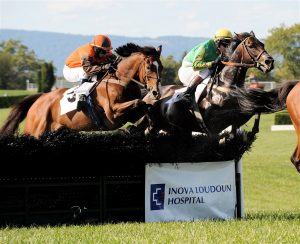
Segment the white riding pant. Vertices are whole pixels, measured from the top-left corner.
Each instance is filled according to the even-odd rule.
[[[94,85],[94,84],[97,80],[97,75],[92,76],[91,80],[94,82],[88,82],[81,84],[82,79],[86,79],[89,77],[83,69],[82,67],[69,68],[69,67],[65,65],[63,70],[63,74],[65,79],[70,82],[79,82],[79,87],[77,87],[74,91],[74,93],[81,94],[83,94],[87,96],[90,94],[90,91]]]
[[[203,80],[197,87],[195,93],[195,99],[197,103],[203,91],[206,87],[209,81],[209,79],[213,71],[207,68],[203,69],[201,72],[197,71],[193,71],[192,64],[187,62],[183,62],[182,66],[179,68],[178,73],[179,78],[185,87],[185,88],[179,89],[175,91],[175,94],[180,93],[186,91],[186,88],[187,87],[189,86],[191,82],[196,76],[200,76]]]
[[[204,79],[210,76],[212,72],[212,71],[207,68],[203,69],[201,72],[197,71],[194,71],[191,63],[184,62],[178,71],[178,75],[180,80],[183,84],[185,86],[189,86],[194,77],[199,76],[203,79]]]
[[[82,67],[69,68],[67,65],[64,65],[63,74],[65,79],[70,82],[81,82],[82,79],[87,79],[89,77],[83,69]],[[91,80],[93,81],[97,81],[97,77],[98,76],[94,75]]]

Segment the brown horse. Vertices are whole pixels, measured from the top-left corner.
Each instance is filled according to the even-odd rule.
[[[161,73],[163,67],[160,60],[161,46],[156,49],[152,47],[142,47],[129,43],[116,49],[116,53],[121,56],[121,60],[118,64],[115,76],[107,74],[94,90],[91,94],[91,96],[97,111],[97,116],[101,124],[102,129],[111,130],[118,128],[129,120],[137,120],[137,114],[143,115],[146,108],[145,103],[141,99],[140,85],[147,87],[149,95],[152,99],[158,99],[160,95],[159,93],[158,86]],[[24,133],[38,138],[43,133],[47,131],[53,131],[63,127],[83,131],[95,130],[99,129],[91,118],[86,110],[78,112],[74,111],[61,115],[60,101],[67,88],[61,88],[50,92],[33,95],[27,97],[22,101],[14,106],[2,128],[0,130],[0,134],[5,135],[14,134],[17,130],[20,122],[26,118],[26,121]],[[138,110],[132,114],[131,110]],[[127,113],[131,115],[134,117],[127,116]]]
[[[300,173],[300,82],[298,81],[291,81],[289,82],[285,82],[287,83],[286,87],[289,83],[290,84],[289,89],[285,89],[281,94],[281,99],[283,103],[286,102],[287,109],[295,129],[298,138],[298,142],[294,152],[291,157],[291,161],[295,166],[298,172]],[[286,97],[286,93],[287,95],[288,93],[287,98]]]
[[[150,127],[147,129],[155,133],[161,129],[171,133],[179,133],[188,134],[192,131],[196,131],[209,134],[217,134],[232,124],[233,130],[247,122],[255,113],[275,111],[276,109],[281,110],[281,108],[276,101],[276,95],[272,94],[268,94],[261,90],[253,90],[248,92],[244,90],[245,76],[248,68],[254,67],[266,73],[273,69],[273,59],[264,48],[264,44],[258,40],[253,32],[248,33],[244,33],[236,34],[226,54],[227,61],[223,63],[224,67],[218,67],[222,70],[216,73],[215,79],[211,81],[202,94],[203,99],[199,99],[199,103],[194,105],[194,108],[198,106],[199,113],[202,118],[202,124],[195,116],[194,112],[188,108],[190,105],[183,104],[180,99],[176,99],[178,95],[173,95],[176,89],[182,88],[183,86],[174,85],[163,87],[161,91],[161,99],[155,103],[151,113],[149,113],[150,121]],[[258,131],[258,126],[259,116],[254,131]],[[145,121],[140,121],[139,126],[147,124]],[[275,106],[268,111],[266,105]],[[245,108],[241,108],[241,103],[245,104]],[[149,103],[146,96],[144,99]],[[254,107],[247,106],[247,104],[252,105]]]

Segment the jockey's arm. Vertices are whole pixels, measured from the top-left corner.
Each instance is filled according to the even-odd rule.
[[[193,66],[193,70],[198,71],[196,70],[200,70],[204,68],[210,68],[211,66],[211,62],[208,62],[204,60],[206,50],[203,48],[199,48],[201,49],[197,50],[192,66]]]
[[[193,63],[193,69],[196,71],[200,70],[204,68],[208,68],[210,69],[214,67],[219,61],[219,55],[218,57],[214,50],[210,50],[205,48],[206,47],[201,47],[196,51]]]
[[[90,75],[95,75],[101,72],[105,72],[109,69],[110,65],[110,63],[105,63],[101,64],[97,63],[94,63],[92,58],[88,57],[82,59],[82,64],[83,70],[87,73],[85,74],[92,76]]]

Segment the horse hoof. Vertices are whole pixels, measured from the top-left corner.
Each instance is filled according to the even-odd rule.
[[[223,138],[219,140],[219,145],[225,145],[226,141],[225,137],[223,137]]]

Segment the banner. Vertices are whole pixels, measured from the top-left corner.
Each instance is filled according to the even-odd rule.
[[[191,163],[176,163],[146,164],[145,192],[145,222],[166,221],[190,220],[203,219],[232,219],[236,217],[236,206],[237,202],[236,195],[235,166],[234,160],[230,161]]]

